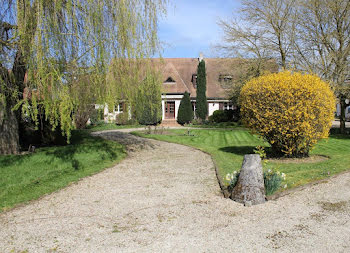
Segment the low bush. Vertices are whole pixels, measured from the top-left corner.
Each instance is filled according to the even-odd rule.
[[[208,117],[209,122],[213,123],[232,122],[237,122],[239,119],[239,114],[238,110],[215,110],[212,115]]]
[[[129,123],[129,117],[128,113],[126,113],[122,112],[122,113],[117,114],[116,119],[116,124],[119,125],[128,125]]]

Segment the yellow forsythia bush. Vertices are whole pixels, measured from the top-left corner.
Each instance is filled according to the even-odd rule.
[[[329,85],[318,77],[313,75],[285,71],[278,73],[270,74],[255,78],[247,82],[243,87],[240,94],[241,110],[242,119],[244,124],[269,142],[275,155],[284,155],[290,157],[295,157],[308,156],[310,148],[321,138],[327,138],[334,117],[335,105],[335,97]]]

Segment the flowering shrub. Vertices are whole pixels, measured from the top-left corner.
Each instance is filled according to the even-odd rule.
[[[279,189],[282,183],[282,182],[286,180],[286,176],[285,173],[280,173],[279,171],[275,171],[270,169],[263,173],[265,189],[266,195],[270,195],[274,193],[275,191]],[[285,184],[284,187],[285,189],[287,186],[287,184]]]
[[[275,155],[285,155],[289,157],[294,157],[307,156],[311,147],[316,143],[318,139],[328,137],[328,133],[332,123],[335,107],[335,97],[328,84],[315,75],[310,75],[286,71],[278,73],[265,75],[252,79],[245,84],[240,94],[242,120],[245,125],[260,135],[269,142]]]

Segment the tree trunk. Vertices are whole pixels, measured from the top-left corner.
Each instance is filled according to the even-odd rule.
[[[20,150],[19,142],[18,121],[15,112],[11,110],[11,106],[7,104],[2,104],[0,108],[0,154],[18,154]]]
[[[341,134],[345,134],[345,114],[346,106],[345,97],[341,97],[340,100],[340,132]]]
[[[236,185],[233,190],[231,195],[231,199],[240,203],[242,203],[247,206],[253,205],[260,204],[265,202],[265,195],[264,180],[261,159],[258,154],[250,154],[244,156],[244,158],[240,174]]]

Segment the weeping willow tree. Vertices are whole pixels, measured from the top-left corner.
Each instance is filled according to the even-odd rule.
[[[69,141],[71,131],[74,127],[73,121],[75,113],[83,108],[88,103],[111,104],[117,103],[116,98],[126,100],[130,102],[134,101],[137,94],[137,85],[143,85],[140,81],[140,67],[148,63],[148,58],[156,53],[158,49],[157,26],[159,16],[165,14],[166,0],[43,0],[3,0],[0,14],[0,153],[19,153],[19,142],[18,123],[23,115],[30,118],[38,125],[38,114],[42,113],[53,129],[59,126]],[[108,81],[107,73],[114,73],[116,78]]]

